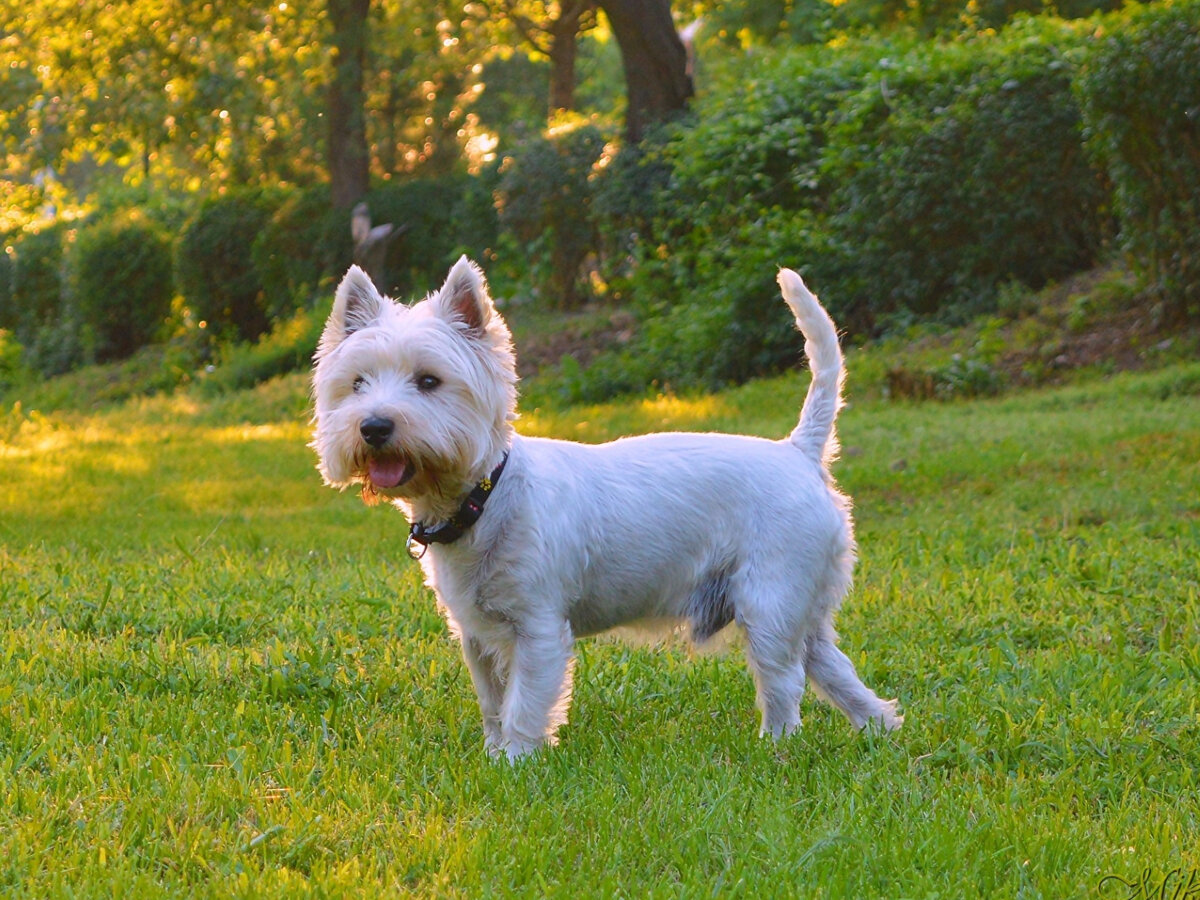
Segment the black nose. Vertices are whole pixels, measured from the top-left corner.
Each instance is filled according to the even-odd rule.
[[[394,432],[394,423],[389,419],[373,416],[364,420],[360,426],[360,432],[364,441],[372,447],[378,449],[385,445]]]

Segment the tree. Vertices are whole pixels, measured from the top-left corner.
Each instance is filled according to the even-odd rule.
[[[369,161],[366,128],[364,85],[364,73],[367,57],[367,28],[370,0],[328,0],[328,13],[332,31],[333,70],[328,89],[328,129],[327,148],[332,204],[337,209],[351,209],[366,193],[369,186]]]
[[[575,109],[575,66],[578,36],[597,25],[596,5],[594,0],[564,0],[560,2],[520,2],[516,0],[503,0],[504,13],[524,40],[537,51],[550,59],[551,73],[549,96],[549,112],[551,116],[560,111],[569,111]]]
[[[288,3],[215,4],[201,0],[108,3],[73,0],[0,1],[0,166],[27,179],[31,173],[49,169],[87,193],[97,172],[174,187],[310,179],[320,162],[319,143],[310,132],[320,110],[313,105],[311,85],[324,69],[323,18]]]
[[[666,119],[683,111],[693,93],[692,80],[688,73],[687,53],[673,22],[669,0],[597,0],[606,15],[621,51],[628,99],[625,134],[627,142],[636,143],[642,139],[649,124]]]
[[[488,19],[484,4],[454,2],[450,0],[377,0],[372,5],[370,24],[371,44],[367,64],[367,133],[372,152],[372,172],[385,178],[419,169],[427,174],[443,174],[460,166],[466,149],[468,157],[477,125],[469,110],[483,88],[478,79],[496,41],[497,25]]]

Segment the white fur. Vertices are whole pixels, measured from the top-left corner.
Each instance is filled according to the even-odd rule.
[[[882,701],[860,681],[850,660],[837,648],[832,617],[850,585],[855,552],[849,503],[834,487],[826,465],[836,452],[834,421],[841,404],[842,364],[834,324],[796,273],[782,269],[779,284],[805,338],[814,376],[798,425],[786,441],[720,434],[654,434],[595,445],[526,437],[514,433],[516,376],[509,332],[492,305],[480,270],[464,258],[455,265],[442,290],[409,308],[380,297],[362,272],[353,268],[344,280],[320,346],[314,377],[316,448],[323,476],[333,486],[366,483],[364,497],[384,497],[430,527],[451,517],[466,493],[509,452],[507,465],[478,522],[455,543],[431,545],[420,563],[461,646],[479,697],[487,749],[514,759],[554,740],[570,704],[574,639],[623,625],[662,618],[686,621],[701,640],[732,619],[745,632],[748,660],[756,681],[762,733],[779,737],[800,726],[799,705],[806,678],[859,729],[873,723],[890,730],[902,724],[894,701]],[[366,465],[374,453],[412,461],[412,479],[394,488],[371,487]],[[359,433],[361,422],[374,415],[396,422],[396,432],[383,449],[370,448]],[[426,373],[441,380],[432,391],[415,387]]]

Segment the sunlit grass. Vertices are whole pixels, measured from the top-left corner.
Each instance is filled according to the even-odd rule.
[[[712,430],[713,423],[729,413],[727,405],[720,397],[708,395],[687,396],[661,395],[624,402],[554,410],[535,409],[522,412],[518,427],[522,434],[559,437],[588,442],[609,440],[616,436],[657,431]]]
[[[1101,877],[1199,868],[1200,604],[1200,368],[1195,365],[974,403],[882,404],[852,394],[840,424],[845,452],[835,471],[855,500],[861,548],[858,582],[839,621],[845,647],[870,685],[904,703],[907,725],[890,738],[854,734],[840,716],[808,697],[803,733],[778,745],[757,739],[752,685],[738,653],[693,658],[680,646],[652,649],[602,641],[581,646],[573,715],[556,750],[513,769],[486,758],[470,681],[405,549],[402,517],[322,487],[307,446],[305,382],[297,377],[208,403],[189,397],[146,399],[102,414],[11,415],[0,423],[0,838],[0,895],[18,897],[576,896],[1101,897]],[[665,397],[571,409],[528,410],[520,425],[526,432],[593,441],[660,427],[786,435],[803,398],[804,377],[786,376],[709,397]]]

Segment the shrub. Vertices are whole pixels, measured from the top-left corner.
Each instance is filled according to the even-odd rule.
[[[27,344],[38,327],[49,324],[59,318],[63,311],[64,297],[63,249],[68,229],[64,223],[58,223],[37,231],[26,231],[16,236],[6,251],[11,260],[9,297],[11,305],[0,320],[7,327],[12,328],[21,343]]]
[[[253,244],[252,259],[262,285],[265,307],[271,319],[286,318],[298,310],[308,307],[323,291],[332,295],[333,283],[348,268],[353,256],[349,211],[332,209],[328,184],[291,192],[278,206],[264,223]]]
[[[139,213],[127,212],[114,218],[89,224],[81,228],[69,255],[70,288],[80,322],[90,337],[94,358],[98,361],[122,359],[161,336],[170,311],[173,293],[171,247],[168,237]]]
[[[521,144],[505,162],[498,191],[501,227],[514,239],[529,267],[529,274],[535,289],[547,306],[561,308],[577,307],[589,294],[583,266],[586,259],[596,246],[596,230],[590,210],[594,184],[593,171],[604,150],[605,138],[594,125],[564,126]]]
[[[204,202],[181,236],[177,250],[175,269],[178,288],[194,315],[223,336],[252,340],[266,331],[269,323],[262,281],[251,252],[255,241],[268,221],[276,199],[275,195],[259,190],[248,190],[211,197]]]
[[[1195,0],[1167,0],[1148,6],[1132,6],[1127,13],[1107,19],[1085,61],[1077,85],[1089,134],[1089,145],[1112,179],[1121,241],[1141,275],[1159,295],[1174,318],[1200,317],[1200,76],[1200,3]]]
[[[835,55],[811,49],[782,53],[748,72],[739,72],[699,106],[699,122],[674,126],[634,164],[612,166],[600,195],[605,203],[621,189],[650,210],[624,225],[635,262],[627,285],[645,320],[639,353],[655,360],[655,378],[675,385],[698,384],[715,386],[795,362],[801,348],[773,281],[774,269],[782,264],[797,268],[832,300],[831,312],[848,325],[848,293],[831,288],[839,259],[835,242],[823,228],[821,213],[830,190],[824,170],[828,122],[850,94],[858,89],[890,47],[882,43],[848,48]],[[632,186],[623,189],[617,182],[632,178]]]
[[[1027,20],[996,38],[961,45],[931,46],[897,60],[883,60],[875,74],[837,115],[830,141],[838,155],[830,161],[836,186],[831,196],[829,227],[844,246],[853,247],[858,274],[853,303],[873,319],[905,313],[949,315],[958,318],[991,310],[1000,286],[1013,279],[1034,288],[1094,264],[1103,243],[1105,187],[1083,151],[1079,109],[1072,94],[1068,50],[1082,42],[1075,31],[1052,21]]]
[[[495,246],[498,228],[487,177],[463,175],[400,180],[374,188],[366,199],[374,224],[388,222],[405,231],[389,244],[385,265],[386,284],[378,287],[395,297],[406,298],[438,287],[459,255],[466,253],[481,262],[487,250]]]
[[[496,240],[497,224],[487,176],[452,175],[435,178],[412,178],[375,186],[365,198],[373,225],[388,223],[405,230],[388,245],[382,291],[400,299],[437,287],[458,255],[465,252],[480,260]],[[285,319],[302,310],[329,303],[335,286],[354,259],[350,211],[332,209],[327,185],[294,192],[274,211],[254,243],[252,255],[262,283],[266,308],[271,319]]]
[[[248,388],[279,375],[309,368],[324,325],[324,316],[316,310],[305,310],[287,319],[276,322],[269,333],[254,344],[227,345],[211,371],[201,383],[209,394]]]
[[[17,309],[14,303],[13,290],[13,284],[15,248],[9,235],[0,235],[0,329],[12,329],[17,323]]]
[[[0,396],[28,382],[29,374],[22,360],[22,348],[9,331],[0,329]]]
[[[66,222],[57,222],[38,231],[24,231],[5,248],[11,259],[9,301],[3,320],[23,349],[24,365],[43,376],[59,375],[80,364],[85,359],[78,318],[68,301],[65,283],[64,248],[75,234]]]
[[[991,310],[1001,287],[1017,281],[1035,287],[1093,264],[1103,247],[1105,186],[1083,151],[1078,107],[1071,92],[1072,52],[1083,45],[1082,30],[1053,20],[1023,22],[1002,34],[954,44],[878,39],[845,45],[835,54],[807,47],[776,55],[735,74],[698,106],[699,123],[680,126],[653,159],[668,170],[652,200],[651,224],[638,230],[632,288],[637,297],[655,298],[645,317],[668,315],[677,329],[643,328],[647,351],[684,380],[712,384],[735,381],[795,363],[799,347],[772,280],[775,265],[798,267],[824,299],[841,326],[855,332],[877,332],[914,315],[960,318]],[[694,361],[665,362],[685,353]],[[702,334],[688,322],[707,322]]]

